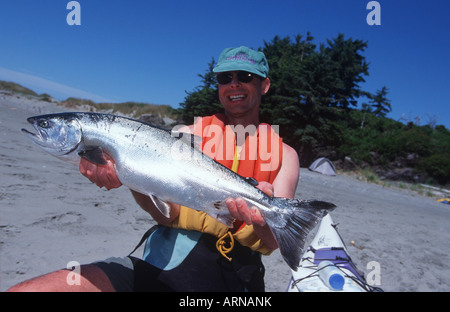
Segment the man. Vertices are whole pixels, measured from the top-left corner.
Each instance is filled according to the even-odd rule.
[[[232,229],[193,207],[185,207],[170,202],[170,217],[164,217],[149,196],[132,191],[135,200],[161,226],[152,232],[146,242],[143,259],[131,257],[109,259],[81,266],[81,282],[79,286],[67,285],[66,280],[68,271],[60,270],[22,283],[10,289],[16,291],[134,291],[264,291],[264,268],[261,261],[261,254],[268,254],[278,247],[276,240],[256,207],[249,207],[242,198],[229,198],[226,203],[230,212],[236,220]],[[297,153],[282,141],[270,126],[259,123],[259,108],[262,96],[268,92],[270,85],[268,74],[269,68],[264,54],[245,47],[224,49],[214,70],[217,74],[219,98],[225,113],[199,118],[195,124],[179,130],[200,136],[204,139],[202,143],[203,152],[239,174],[256,179],[261,190],[272,196],[293,198],[298,183],[299,165]],[[79,171],[100,187],[110,189],[122,186],[115,172],[113,159],[109,159],[107,165],[96,165],[82,158]],[[244,135],[235,129],[246,129]],[[263,156],[263,152],[269,150],[268,157]]]

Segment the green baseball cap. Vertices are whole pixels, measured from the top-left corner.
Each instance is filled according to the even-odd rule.
[[[267,78],[269,70],[268,62],[263,52],[256,51],[244,46],[236,48],[228,48],[222,51],[217,64],[213,70],[216,73],[232,71],[245,71],[253,73],[263,77],[263,78]]]

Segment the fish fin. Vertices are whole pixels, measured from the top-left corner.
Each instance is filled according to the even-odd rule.
[[[226,225],[227,227],[232,228],[234,226],[234,222],[236,219],[230,215],[217,215],[217,220],[222,223]]]
[[[107,161],[104,153],[101,147],[95,147],[89,148],[89,147],[83,151],[80,151],[78,154],[79,156],[84,158],[94,163],[103,165],[107,164]]]
[[[228,208],[226,204],[226,201],[218,201],[213,203],[214,211],[218,211],[217,215],[213,213],[210,215],[215,215],[217,220],[230,228],[233,227],[233,222],[234,224],[235,219],[229,212]]]
[[[172,129],[170,133],[172,137],[177,138],[181,140],[188,145],[192,146],[191,147],[201,151],[202,147],[203,138],[200,136],[191,133],[180,131],[179,131]]]
[[[167,218],[171,217],[170,216],[170,208],[169,204],[161,200],[155,196],[151,194],[149,194],[150,199],[151,199],[154,204],[163,215]]]
[[[256,187],[259,183],[255,178],[251,177],[245,177],[244,180],[245,178],[246,182]]]
[[[294,199],[272,197],[271,200],[271,205],[278,208],[271,210],[274,214],[272,219],[266,212],[265,219],[272,231],[279,245],[281,255],[292,270],[297,271],[304,246],[308,234],[325,215],[336,207],[334,204],[322,201],[313,200],[309,201]]]

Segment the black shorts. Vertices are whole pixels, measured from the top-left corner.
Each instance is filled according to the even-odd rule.
[[[206,234],[202,234],[195,246],[178,266],[167,270],[159,268],[138,258],[130,256],[123,258],[111,258],[101,262],[93,263],[104,271],[117,291],[139,291],[166,292],[170,291],[185,292],[203,292],[256,291],[260,292],[264,291],[264,267],[261,260],[261,254],[241,245],[235,241],[233,250],[228,255],[232,260],[230,261],[220,254],[216,248],[217,237]]]

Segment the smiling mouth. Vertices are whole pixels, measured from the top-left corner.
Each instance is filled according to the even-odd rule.
[[[247,96],[243,94],[238,94],[236,95],[232,95],[228,97],[230,100],[231,101],[240,101],[246,98]]]

